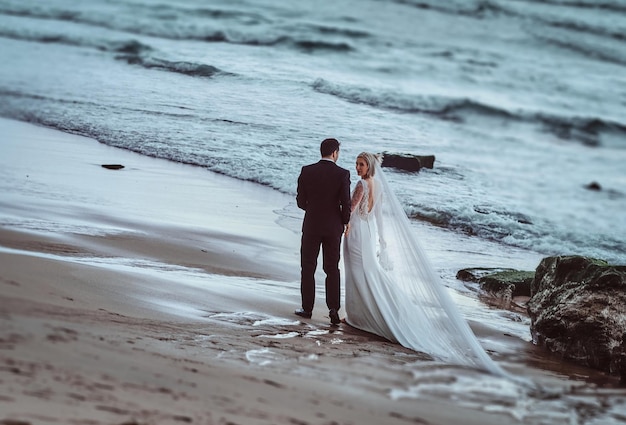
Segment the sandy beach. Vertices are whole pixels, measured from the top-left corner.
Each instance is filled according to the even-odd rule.
[[[626,392],[616,387],[613,379],[551,359],[529,343],[485,324],[471,323],[481,340],[489,341],[489,353],[513,374],[522,375],[550,389],[550,396],[530,391],[476,371],[437,363],[428,357],[346,326],[330,327],[319,289],[317,307],[311,321],[299,321],[292,311],[299,306],[299,238],[296,215],[277,214],[293,202],[291,197],[262,186],[227,178],[199,168],[150,158],[103,145],[94,140],[20,122],[0,118],[0,424],[495,424],[510,423],[539,424],[626,423]],[[123,164],[123,170],[105,169],[101,164]]]

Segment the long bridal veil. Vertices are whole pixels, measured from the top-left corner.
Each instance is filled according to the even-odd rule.
[[[497,375],[511,376],[490,358],[480,344],[444,286],[439,275],[435,271],[411,228],[408,217],[388,183],[380,165],[376,164],[375,178],[379,181],[382,192],[382,226],[379,230],[381,241],[381,259],[390,258],[391,264],[381,261],[383,267],[390,276],[395,285],[401,288],[404,293],[414,306],[411,311],[415,316],[407,319],[406,326],[419,326],[418,332],[422,337],[419,341],[415,341],[416,348],[431,355],[435,358],[446,362],[468,366],[488,371]]]

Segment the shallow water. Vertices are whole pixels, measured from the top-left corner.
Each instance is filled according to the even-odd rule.
[[[259,342],[262,348],[236,347],[234,343],[224,342],[232,348],[218,356],[226,361],[244,361],[255,367],[277,369],[304,377],[311,376],[333,382],[339,378],[329,360],[338,361],[343,371],[342,384],[362,385],[369,386],[373,384],[388,397],[395,400],[408,400],[412,399],[448,401],[473,409],[510,415],[512,422],[536,425],[561,424],[567,425],[598,424],[622,424],[626,418],[626,392],[609,385],[603,388],[589,379],[572,379],[567,376],[553,372],[549,368],[531,370],[518,363],[503,363],[521,382],[499,377],[462,367],[435,363],[426,355],[408,350],[352,328],[344,324],[337,328],[318,323],[290,323],[261,313],[237,312],[213,314],[209,319],[238,325],[243,333],[250,333],[267,342]],[[529,381],[538,387],[528,388]]]

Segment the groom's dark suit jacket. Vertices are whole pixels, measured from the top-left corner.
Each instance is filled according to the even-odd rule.
[[[349,171],[338,166],[332,161],[322,159],[318,162],[310,165],[304,166],[298,179],[297,198],[297,206],[305,211],[305,215],[302,228],[303,232],[327,236],[343,234],[344,225],[348,223],[350,218],[350,175]]]

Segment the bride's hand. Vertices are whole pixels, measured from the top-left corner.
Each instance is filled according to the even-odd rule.
[[[349,222],[345,227],[344,234],[346,236],[348,235],[350,227],[350,226]]]

